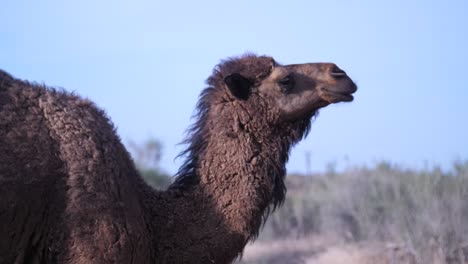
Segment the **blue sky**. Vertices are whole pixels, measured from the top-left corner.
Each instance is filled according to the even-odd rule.
[[[360,87],[353,103],[333,105],[323,109],[314,124],[310,135],[293,150],[288,166],[289,172],[306,172],[305,153],[311,152],[312,171],[324,171],[328,162],[336,162],[341,166],[372,164],[382,159],[412,167],[440,164],[447,169],[455,159],[468,159],[468,1],[462,1],[282,1],[201,1],[99,0],[66,1],[52,0],[4,0],[0,12],[0,67],[18,77],[65,88],[89,98],[105,109],[116,125],[123,140],[141,141],[154,136],[164,143],[162,167],[173,174],[182,161],[173,158],[184,148],[179,144],[189,123],[198,95],[205,86],[204,82],[220,59],[250,51],[270,55],[283,64],[325,61],[335,62],[355,80]]]

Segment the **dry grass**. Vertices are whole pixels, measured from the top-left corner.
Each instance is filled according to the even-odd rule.
[[[438,167],[421,171],[408,170],[386,163],[382,163],[372,169],[362,168],[353,169],[341,174],[331,173],[309,177],[288,176],[288,198],[282,208],[273,214],[267,223],[261,236],[259,245],[255,244],[245,252],[245,263],[394,263],[454,264],[468,263],[468,162],[455,162],[451,173],[444,173]],[[262,253],[251,261],[252,251],[265,252],[270,250],[272,254]],[[325,244],[323,237],[333,237],[333,243],[328,238]]]
[[[423,260],[410,248],[403,244],[399,245],[390,243],[375,242],[342,243],[318,237],[293,240],[291,239],[266,242],[257,242],[246,247],[242,261],[238,264],[344,264],[342,263],[351,264],[463,264],[468,263],[465,258],[468,247],[465,247],[465,252],[460,251],[455,255],[451,257],[446,256],[440,246],[433,245],[432,252]]]
[[[331,239],[327,239],[316,237],[311,237],[294,240],[281,240],[270,242],[261,242],[252,244],[247,247],[244,253],[244,257],[241,263],[249,264],[250,263],[270,263],[319,264],[391,264],[395,263],[406,264],[415,264],[417,263],[414,255],[406,249],[395,245],[376,242],[372,243],[338,244]]]

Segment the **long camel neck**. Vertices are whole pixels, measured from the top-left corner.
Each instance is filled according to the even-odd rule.
[[[173,241],[164,252],[159,252],[165,261],[170,261],[173,256],[171,252],[178,252],[178,260],[185,259],[189,263],[229,263],[239,255],[249,239],[256,237],[261,225],[271,208],[281,202],[284,197],[285,189],[283,183],[284,169],[289,146],[278,140],[267,142],[257,134],[247,132],[248,127],[242,125],[244,131],[238,131],[234,134],[225,130],[218,133],[206,133],[200,146],[196,146],[200,152],[194,157],[186,175],[180,176],[167,192],[161,194],[165,204],[166,216],[162,216],[154,224],[166,227],[158,235],[161,241]],[[185,256],[180,256],[180,252],[184,252]],[[222,125],[218,123],[212,126]]]

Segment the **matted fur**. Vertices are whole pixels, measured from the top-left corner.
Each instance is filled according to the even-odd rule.
[[[209,87],[204,89],[201,94],[196,107],[196,112],[193,118],[196,120],[187,132],[187,138],[182,142],[189,146],[178,156],[185,157],[185,161],[176,175],[176,179],[170,188],[174,189],[181,188],[198,183],[198,175],[195,169],[200,155],[207,147],[207,139],[209,132],[206,124],[209,117],[210,108],[214,102],[222,101],[221,97],[224,95],[224,78],[233,73],[239,73],[247,78],[253,83],[257,85],[267,76],[270,74],[272,67],[279,64],[271,57],[265,56],[257,56],[253,54],[247,54],[240,57],[234,57],[223,61],[216,66],[212,74],[206,81]],[[284,182],[284,177],[286,172],[285,165],[288,159],[289,151],[292,146],[307,135],[310,129],[311,121],[316,112],[313,112],[304,118],[293,123],[272,129],[278,130],[280,135],[278,143],[281,147],[279,159],[272,162],[274,183],[274,191],[270,201],[273,210],[284,201],[286,190]],[[264,215],[264,222],[271,211],[269,206]],[[258,116],[254,122],[262,122],[262,116]],[[250,104],[256,104],[251,98]]]
[[[291,147],[309,133],[311,121],[317,110],[328,103],[309,109],[298,118],[279,122],[280,110],[273,99],[260,94],[261,84],[278,64],[271,57],[249,54],[228,59],[217,65],[207,81],[208,87],[202,91],[196,109],[195,120],[186,137],[187,149],[180,154],[186,159],[167,191],[155,191],[143,181],[106,114],[88,100],[64,91],[17,79],[0,69],[0,263],[71,263],[78,264],[103,263],[229,263],[239,256],[247,242],[255,238],[269,213],[284,201],[286,190],[284,182],[286,164]],[[241,74],[252,85],[248,98],[237,99],[224,84],[224,78],[232,74]]]

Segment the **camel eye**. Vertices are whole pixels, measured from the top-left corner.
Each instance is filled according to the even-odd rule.
[[[288,75],[282,79],[278,81],[278,84],[280,85],[282,93],[288,93],[294,88],[294,84],[295,84],[293,76],[290,74]]]

